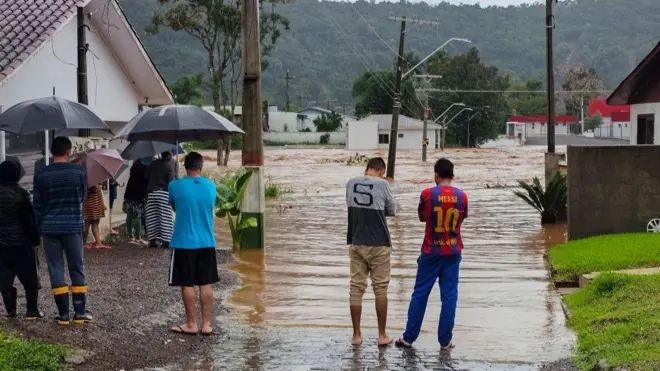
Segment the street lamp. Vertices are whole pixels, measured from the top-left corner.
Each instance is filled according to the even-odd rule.
[[[463,112],[466,111],[473,111],[473,109],[468,107],[465,107],[454,116],[448,121],[442,125],[442,142],[441,147],[444,151],[444,147],[445,141],[447,128],[449,124]]]
[[[469,148],[470,146],[470,122],[472,118],[473,118],[481,112],[483,110],[492,108],[491,107],[487,105],[480,108],[472,115],[468,118],[467,123],[467,142],[466,140],[467,146],[465,147]]]
[[[455,106],[465,107],[465,104],[461,102],[462,103],[454,103],[440,115],[433,121],[433,125],[434,124],[441,118],[446,114],[450,111],[449,110]]]
[[[448,44],[453,41],[459,41],[467,43],[471,43],[472,42],[468,39],[462,38],[450,38],[450,39],[446,41],[446,42],[436,49],[431,53],[420,61],[418,64],[413,67],[408,71],[402,75],[402,79],[404,78],[414,71],[414,70],[425,62],[436,53],[443,48]]]

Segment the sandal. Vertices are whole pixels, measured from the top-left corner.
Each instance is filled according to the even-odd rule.
[[[197,336],[197,332],[191,332],[184,330],[182,326],[181,325],[170,329],[170,332],[182,335],[195,336]]]

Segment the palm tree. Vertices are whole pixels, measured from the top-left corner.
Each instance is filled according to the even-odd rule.
[[[555,224],[557,221],[565,218],[567,206],[567,186],[566,177],[557,173],[549,183],[545,189],[538,178],[534,177],[531,183],[527,183],[523,181],[519,181],[519,186],[523,189],[514,191],[514,194],[536,209],[541,214],[541,224]]]

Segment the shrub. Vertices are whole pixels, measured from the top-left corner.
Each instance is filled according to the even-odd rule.
[[[527,183],[523,181],[519,181],[519,185],[524,191],[514,190],[514,194],[536,209],[541,214],[541,224],[553,224],[565,217],[567,208],[567,188],[566,177],[558,173],[553,178],[545,189],[542,185],[538,177],[534,177],[531,183]]]
[[[233,173],[229,172],[222,177],[216,179],[216,190],[217,194],[216,203],[216,216],[220,218],[227,218],[232,238],[233,247],[236,250],[241,248],[243,232],[247,229],[257,227],[257,221],[255,217],[244,218],[241,210],[241,206],[243,199],[249,180],[253,173],[242,169]]]
[[[327,133],[320,136],[320,140],[319,143],[322,144],[329,144],[330,139],[330,135],[331,134]]]

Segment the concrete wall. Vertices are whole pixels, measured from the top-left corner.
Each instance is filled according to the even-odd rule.
[[[373,150],[378,148],[378,123],[374,121],[352,121],[348,123],[347,140],[347,149],[352,150]]]
[[[397,140],[397,149],[413,150],[417,149],[422,150],[423,130],[419,129],[413,129],[411,130],[399,130],[398,132],[399,136]],[[436,148],[436,130],[429,129],[427,134],[428,136],[429,144],[428,148]],[[378,149],[384,149],[389,148],[389,144],[382,144],[378,143]],[[378,133],[390,135],[390,130],[380,129]]]
[[[524,126],[525,136],[529,137],[530,136],[547,135],[547,124],[543,123],[526,123]],[[555,135],[562,135],[569,134],[569,128],[571,124],[560,123],[555,125]]]
[[[285,144],[296,144],[319,143],[320,137],[327,133],[309,132],[265,132],[263,139],[268,141]],[[345,132],[330,132],[330,139],[328,144],[345,144],[347,136]]]
[[[631,129],[631,122],[625,122],[605,123],[605,122],[593,130],[594,137],[601,138],[609,138],[630,139]]]
[[[660,218],[660,165],[660,146],[641,146],[579,147],[569,146],[567,154],[568,174],[568,238],[573,239],[605,234],[636,232],[644,232],[649,221],[654,218]]]

